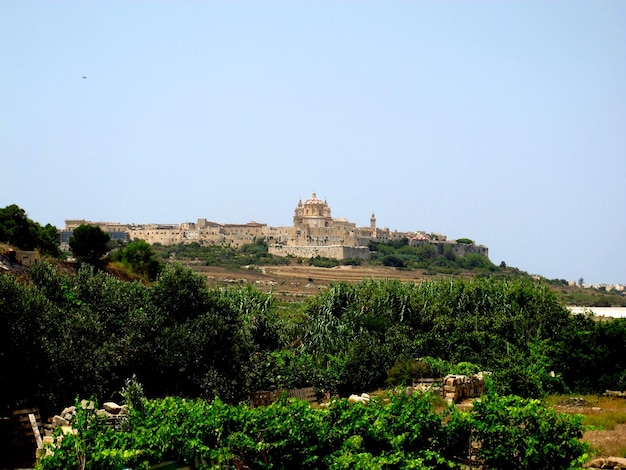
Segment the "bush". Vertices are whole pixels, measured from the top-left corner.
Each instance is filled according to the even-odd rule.
[[[219,399],[208,401],[169,397],[157,400],[144,400],[140,409],[131,406],[124,431],[118,432],[104,426],[95,413],[78,407],[77,420],[71,424],[77,433],[66,435],[57,447],[38,462],[38,470],[76,468],[76,462],[83,462],[87,468],[121,470],[129,467],[143,469],[166,459],[173,459],[207,468],[230,467],[264,469],[277,468],[362,469],[397,468],[431,469],[438,468],[461,468],[468,460],[471,441],[479,444],[479,456],[488,468],[534,469],[538,468],[567,469],[583,463],[586,447],[580,440],[582,433],[579,419],[543,407],[538,401],[492,395],[474,404],[474,410],[464,413],[453,407],[436,412],[433,395],[417,393],[409,396],[400,393],[388,395],[385,400],[374,396],[367,405],[350,403],[347,399],[332,400],[327,409],[317,409],[305,402],[282,395],[277,401],[266,406],[251,409],[246,405],[227,405]]]
[[[480,442],[479,455],[490,468],[530,469],[544,468],[557,469],[569,469],[583,464],[587,447],[582,441],[581,417],[568,415],[543,406],[539,400],[490,394],[474,402],[474,411],[473,424],[475,431],[474,437]]]
[[[400,268],[402,268],[406,267],[404,261],[399,256],[393,255],[386,255],[382,260],[382,264],[385,266]]]

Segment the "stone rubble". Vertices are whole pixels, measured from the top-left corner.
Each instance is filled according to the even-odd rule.
[[[62,434],[76,433],[76,429],[72,429],[72,422],[76,415],[77,410],[76,406],[71,406],[65,408],[61,413],[50,418],[44,428],[44,432],[43,443],[54,444],[54,433],[59,427],[62,431]],[[80,404],[82,409],[93,410],[97,416],[101,417],[106,420],[106,425],[117,427],[120,419],[128,413],[128,409],[126,405],[119,405],[113,402],[105,402],[100,409],[96,410],[93,402],[86,400],[82,400]]]

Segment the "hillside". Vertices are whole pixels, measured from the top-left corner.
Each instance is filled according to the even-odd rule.
[[[179,255],[175,261],[190,267],[206,276],[209,287],[224,287],[251,284],[265,292],[271,292],[282,302],[297,302],[316,294],[333,283],[340,282],[353,283],[368,279],[395,279],[407,282],[418,283],[424,281],[440,279],[479,276],[485,276],[483,271],[459,270],[453,274],[420,268],[403,269],[371,263],[360,265],[341,265],[329,268],[313,266],[292,259],[288,264],[249,265],[238,267],[232,262],[225,266],[207,265],[206,261],[196,258],[187,258]],[[544,280],[564,304],[582,306],[626,307],[626,296],[577,286],[567,286],[560,282]],[[17,275],[24,275],[26,268],[15,257],[15,248],[5,244],[0,244],[0,272],[11,272]],[[102,268],[107,272],[123,280],[139,280],[139,277],[109,262]],[[500,278],[512,278],[529,275],[513,267],[497,268],[493,275]],[[67,272],[75,272],[77,267],[76,263],[46,258]],[[175,262],[171,258],[165,262]]]
[[[248,266],[240,268],[209,266],[196,262],[178,260],[206,276],[210,286],[221,287],[250,284],[254,285],[264,292],[272,292],[280,301],[299,301],[316,294],[333,283],[340,282],[353,283],[368,279],[396,279],[406,282],[418,283],[424,281],[451,278],[469,278],[480,274],[467,271],[452,275],[425,269],[401,269],[377,265],[348,266],[344,265],[329,268],[324,268],[295,263],[287,265]],[[545,280],[548,285],[555,293],[561,302],[567,305],[588,306],[607,306],[622,307],[626,306],[626,297],[615,293],[608,293],[577,286],[569,286]],[[512,278],[520,275],[516,268],[509,268],[509,276],[501,272],[499,276]]]

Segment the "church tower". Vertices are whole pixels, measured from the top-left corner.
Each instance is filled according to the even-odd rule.
[[[301,198],[300,198],[298,202],[297,206],[294,211],[294,215],[293,222],[294,227],[301,227],[303,222],[303,206]]]

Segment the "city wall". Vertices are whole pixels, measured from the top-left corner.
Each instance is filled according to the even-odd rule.
[[[370,253],[368,247],[353,247],[336,245],[328,246],[296,246],[272,245],[268,247],[268,252],[273,255],[285,257],[286,256],[291,256],[305,258],[321,257],[339,259],[370,259]]]

